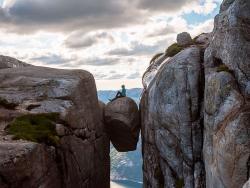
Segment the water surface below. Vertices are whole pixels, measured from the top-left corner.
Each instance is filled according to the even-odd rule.
[[[111,181],[111,188],[142,188],[142,184],[140,183],[127,180],[120,180],[118,181]]]

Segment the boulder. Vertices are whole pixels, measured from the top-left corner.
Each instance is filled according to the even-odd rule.
[[[206,187],[211,188],[215,187],[220,188],[229,188],[242,187],[247,180],[249,176],[250,150],[250,126],[249,128],[250,116],[249,86],[250,82],[250,29],[250,0],[224,0],[220,10],[220,14],[215,17],[215,26],[209,46],[205,52],[205,75],[204,134],[204,140],[203,153],[206,171]]]
[[[184,47],[189,45],[192,44],[192,39],[189,33],[185,32],[178,34],[177,37],[177,44],[181,46],[185,46]]]
[[[144,187],[184,187],[188,188],[197,187],[204,187],[204,168],[202,158],[202,107],[201,100],[203,95],[202,84],[202,65],[201,56],[202,52],[200,47],[190,47],[182,51],[171,59],[165,61],[144,93],[141,102],[142,131],[143,153]]]
[[[102,121],[102,116],[97,97],[97,93],[94,78],[90,73],[80,70],[63,70],[32,66],[26,66],[24,67],[10,68],[0,69],[0,109],[5,115],[0,114],[0,139],[7,136],[8,141],[0,141],[1,148],[7,148],[0,152],[4,156],[11,161],[19,152],[9,152],[10,145],[15,150],[25,151],[17,161],[21,165],[6,165],[1,159],[0,172],[0,185],[4,184],[10,187],[34,187],[55,188],[59,187],[70,188],[89,188],[100,187],[108,188],[110,185],[110,178],[109,139],[106,134],[104,125]],[[46,142],[44,143],[34,143],[30,141],[25,141],[25,145],[22,144],[23,140],[14,140],[9,136],[6,127],[18,117],[36,117],[39,115],[59,115],[55,122],[53,122],[57,136],[53,137],[54,141],[52,146]],[[53,182],[51,184],[51,178],[53,178]],[[27,152],[25,149],[28,146]],[[50,148],[53,148],[52,153]]]
[[[194,42],[200,45],[203,45],[204,48],[207,48],[210,42],[211,38],[211,33],[203,33],[194,38]]]
[[[131,151],[136,150],[137,144],[139,137],[140,126],[139,117],[139,113],[137,105],[133,100],[127,97],[123,97],[123,98],[116,99],[116,100],[107,104],[105,108],[105,123],[112,143],[117,150],[121,152]]]

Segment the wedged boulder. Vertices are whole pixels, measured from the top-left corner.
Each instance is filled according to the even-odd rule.
[[[201,57],[202,51],[199,46],[193,46],[182,51],[172,58],[165,61],[145,91],[142,98],[140,108],[141,108],[142,130],[144,178],[144,187],[148,188],[155,187],[183,187],[188,188],[197,187],[204,187],[204,170],[202,158],[202,125],[203,121],[202,110],[202,98],[203,94],[202,85],[202,61]]]
[[[250,34],[250,0],[224,0],[221,6],[220,14],[215,17],[215,26],[209,46],[205,52],[205,71],[206,73],[205,80],[204,131],[204,140],[203,153],[206,171],[206,187],[209,188],[229,188],[242,187],[249,177],[250,167],[250,123],[250,86]]]
[[[186,32],[183,32],[177,35],[177,44],[181,46],[185,46],[184,47],[189,45],[192,44],[192,39],[190,34]]]
[[[104,114],[105,124],[112,143],[117,150],[121,152],[132,151],[136,150],[137,144],[139,138],[140,126],[139,117],[139,113],[137,105],[132,99],[127,97],[123,97],[123,98],[116,99],[116,100],[107,104],[105,108],[105,112]]]
[[[18,138],[31,141],[25,141],[27,146],[35,146],[25,152],[20,160],[22,166],[14,165],[11,166],[5,165],[0,165],[0,183],[15,188],[19,185],[23,185],[23,187],[84,188],[90,188],[101,187],[108,188],[110,185],[110,178],[109,139],[106,134],[104,125],[102,122],[102,116],[97,97],[97,93],[94,78],[90,73],[80,70],[62,70],[32,66],[0,69],[0,147],[8,149],[1,150],[2,155],[12,159],[12,154],[8,148],[11,142],[13,150],[18,149],[23,140],[14,140],[10,133],[14,134]],[[32,124],[32,127],[42,125],[40,121],[50,128],[50,135],[42,139],[36,139],[37,134],[31,136],[15,134],[17,127]],[[42,169],[40,174],[35,174],[33,167]],[[54,182],[50,183],[53,174],[59,175]],[[27,171],[28,175],[20,171],[27,166]],[[14,125],[16,126],[13,133],[9,132]],[[4,172],[9,172],[6,178]],[[50,148],[53,148],[52,152],[48,152]],[[59,184],[52,184],[57,181]],[[18,129],[18,133],[23,131]],[[32,184],[37,179],[36,184]],[[44,162],[45,158],[49,160]],[[40,143],[30,142],[35,141]]]

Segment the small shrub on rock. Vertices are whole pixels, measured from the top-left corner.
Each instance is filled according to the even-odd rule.
[[[55,128],[55,124],[59,119],[59,114],[57,113],[50,113],[46,114],[31,114],[18,117],[11,123],[9,125],[7,128],[7,133],[13,135],[14,135],[14,139],[21,139],[30,141],[34,142],[43,143],[50,145],[57,145],[59,140],[59,138],[57,135]]]
[[[181,46],[176,43],[172,44],[171,47],[170,45],[166,51],[166,55],[169,57],[173,57],[174,56],[184,49],[185,48]]]
[[[177,179],[175,183],[175,187],[178,188],[183,188],[184,186],[184,179]]]

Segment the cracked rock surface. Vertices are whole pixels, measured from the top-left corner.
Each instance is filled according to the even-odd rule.
[[[242,187],[249,177],[250,145],[250,103],[249,99],[250,87],[250,34],[250,1],[246,0],[226,0],[222,3],[220,14],[215,17],[215,26],[210,44],[205,53],[206,86],[205,90],[204,133],[204,158],[206,169],[206,184],[207,188],[229,188]],[[219,72],[218,67],[221,69]]]
[[[162,66],[148,88],[144,93],[141,104],[142,118],[142,136],[143,146],[144,168],[144,187],[174,187],[178,184],[185,185],[185,187],[203,187],[204,179],[204,171],[202,159],[202,134],[203,118],[201,114],[202,110],[201,102],[203,89],[199,87],[202,83],[202,61],[201,59],[202,51],[197,45],[184,50],[171,59],[166,61]]]
[[[58,188],[64,187],[67,188],[101,187],[108,188],[110,183],[110,178],[109,139],[105,131],[100,108],[98,102],[95,83],[93,76],[89,73],[85,71],[75,70],[61,70],[32,66],[17,67],[8,63],[9,67],[0,69],[0,99],[6,103],[0,105],[0,187],[13,188],[31,187]],[[45,114],[48,113],[58,113],[60,116],[60,124],[54,124],[59,137],[59,142],[56,146],[52,146],[21,140],[13,140],[12,136],[7,134],[5,130],[6,126],[17,117],[29,114]],[[0,65],[5,64],[0,61]]]
[[[250,174],[250,67],[250,0],[224,0],[219,14],[215,18],[215,27],[212,33],[200,35],[194,39],[194,44],[186,48],[173,57],[165,60],[159,59],[160,67],[151,81],[145,89],[140,106],[142,127],[144,186],[146,188],[163,187],[167,188],[178,187],[190,188],[195,187],[220,188],[241,188],[248,181]]]

